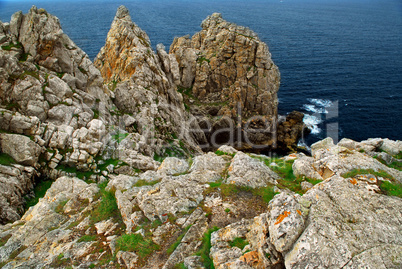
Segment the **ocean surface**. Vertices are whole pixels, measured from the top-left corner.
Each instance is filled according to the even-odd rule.
[[[268,44],[273,59],[281,73],[281,86],[279,92],[279,113],[284,115],[296,109],[305,113],[305,122],[312,127],[312,133],[304,141],[309,144],[330,135],[336,140],[346,137],[359,141],[372,137],[379,137],[402,140],[402,0],[261,0],[237,1],[217,0],[143,0],[121,1],[90,0],[82,1],[56,1],[0,0],[0,21],[9,22],[12,14],[21,9],[25,14],[32,5],[43,8],[60,19],[64,32],[93,59],[103,45],[118,6],[122,4],[126,5],[134,22],[147,32],[154,48],[158,43],[163,43],[168,49],[175,36],[192,35],[201,29],[200,25],[203,19],[214,12],[221,12],[224,19],[250,28],[256,32],[262,40]]]

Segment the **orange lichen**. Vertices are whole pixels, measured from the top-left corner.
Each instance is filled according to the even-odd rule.
[[[356,185],[357,184],[357,180],[353,178],[349,181],[354,185]]]
[[[289,211],[284,211],[284,213],[278,216],[274,225],[276,225],[280,223],[287,217],[291,214],[290,213]]]
[[[299,215],[301,216],[302,214],[300,210],[296,210]]]
[[[257,251],[252,251],[247,253],[245,253],[242,257],[241,255],[240,260],[248,264],[248,265],[252,265],[257,263],[259,262],[259,258],[258,253]]]

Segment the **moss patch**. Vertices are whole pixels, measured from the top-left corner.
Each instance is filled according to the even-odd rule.
[[[166,252],[170,255],[170,253],[171,255],[174,251],[178,246],[181,242],[181,241],[189,229],[190,229],[191,225],[190,225],[186,227],[182,232],[174,243],[168,248]]]
[[[37,204],[40,198],[42,198],[45,196],[46,192],[51,186],[53,182],[54,181],[48,180],[41,180],[37,182],[36,183],[34,190],[34,195],[36,195],[32,198],[27,200],[26,203],[25,208],[28,209],[28,208]]]
[[[159,246],[152,242],[151,238],[144,238],[142,235],[138,234],[125,234],[116,239],[116,252],[121,251],[125,251],[134,252],[143,260],[153,252],[156,250],[159,250]]]
[[[213,228],[208,230],[204,235],[202,241],[201,249],[196,253],[196,255],[200,256],[204,266],[207,269],[213,269],[215,268],[212,260],[209,255],[210,254],[211,244],[211,234],[216,231],[220,229],[216,227]]]
[[[393,176],[390,175],[386,172],[381,170],[379,171],[375,171],[371,169],[366,170],[364,169],[355,169],[353,170],[348,172],[341,175],[342,177],[347,178],[352,178],[358,175],[371,174],[375,176],[380,177],[387,178],[391,180],[395,180]]]
[[[0,164],[3,165],[9,166],[16,163],[16,161],[9,155],[5,153],[1,152],[0,155]]]
[[[402,198],[402,184],[398,183],[393,183],[386,181],[382,181],[380,184],[380,188],[384,193],[385,194],[391,196],[396,196]]]
[[[112,218],[117,222],[123,225],[122,217],[118,208],[116,199],[114,193],[111,191],[106,191],[105,188],[107,186],[107,182],[102,182],[104,183],[99,184],[100,190],[100,202],[96,205],[94,209],[91,213],[90,219],[92,223],[95,223]]]
[[[233,240],[234,241],[229,242],[229,245],[232,247],[237,247],[241,249],[242,249],[247,245],[249,244],[245,239],[238,237]]]

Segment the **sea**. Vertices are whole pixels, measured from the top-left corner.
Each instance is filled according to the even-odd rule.
[[[175,36],[192,35],[201,30],[200,23],[209,15],[215,12],[222,13],[223,18],[231,22],[248,27],[256,32],[261,40],[268,44],[273,59],[281,73],[281,85],[278,93],[279,101],[278,113],[284,115],[294,110],[305,112],[304,122],[311,128],[311,134],[304,138],[300,143],[307,146],[330,135],[336,141],[345,137],[358,141],[376,137],[388,138],[396,140],[402,140],[402,0],[250,0],[246,1],[232,0],[147,0],[115,1],[109,0],[59,1],[0,0],[0,21],[9,23],[12,13],[21,10],[26,14],[32,5],[43,8],[59,18],[64,32],[93,59],[103,45],[118,6],[125,5],[129,10],[133,21],[148,33],[154,49],[158,43],[164,44],[167,51]]]

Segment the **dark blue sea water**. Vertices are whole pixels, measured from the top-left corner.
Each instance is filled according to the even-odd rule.
[[[30,1],[26,0],[14,1],[0,0],[0,20],[4,22],[9,21],[12,13],[21,9],[25,14],[33,4],[59,17],[65,33],[93,59],[103,45],[117,7],[123,3],[129,8],[132,19],[149,34],[154,47],[159,43],[163,43],[168,49],[175,36],[191,35],[200,30],[200,22],[214,12],[220,12],[226,20],[250,27],[269,45],[274,61],[279,67],[282,79],[279,94],[279,113],[285,114],[293,110],[300,110],[307,114],[305,121],[314,126],[313,134],[306,141],[310,143],[328,135],[340,138],[345,137],[357,140],[361,140],[373,137],[387,137],[393,139],[402,139],[402,0],[251,0],[247,1],[207,0],[143,0],[121,1],[90,0],[84,1]]]

